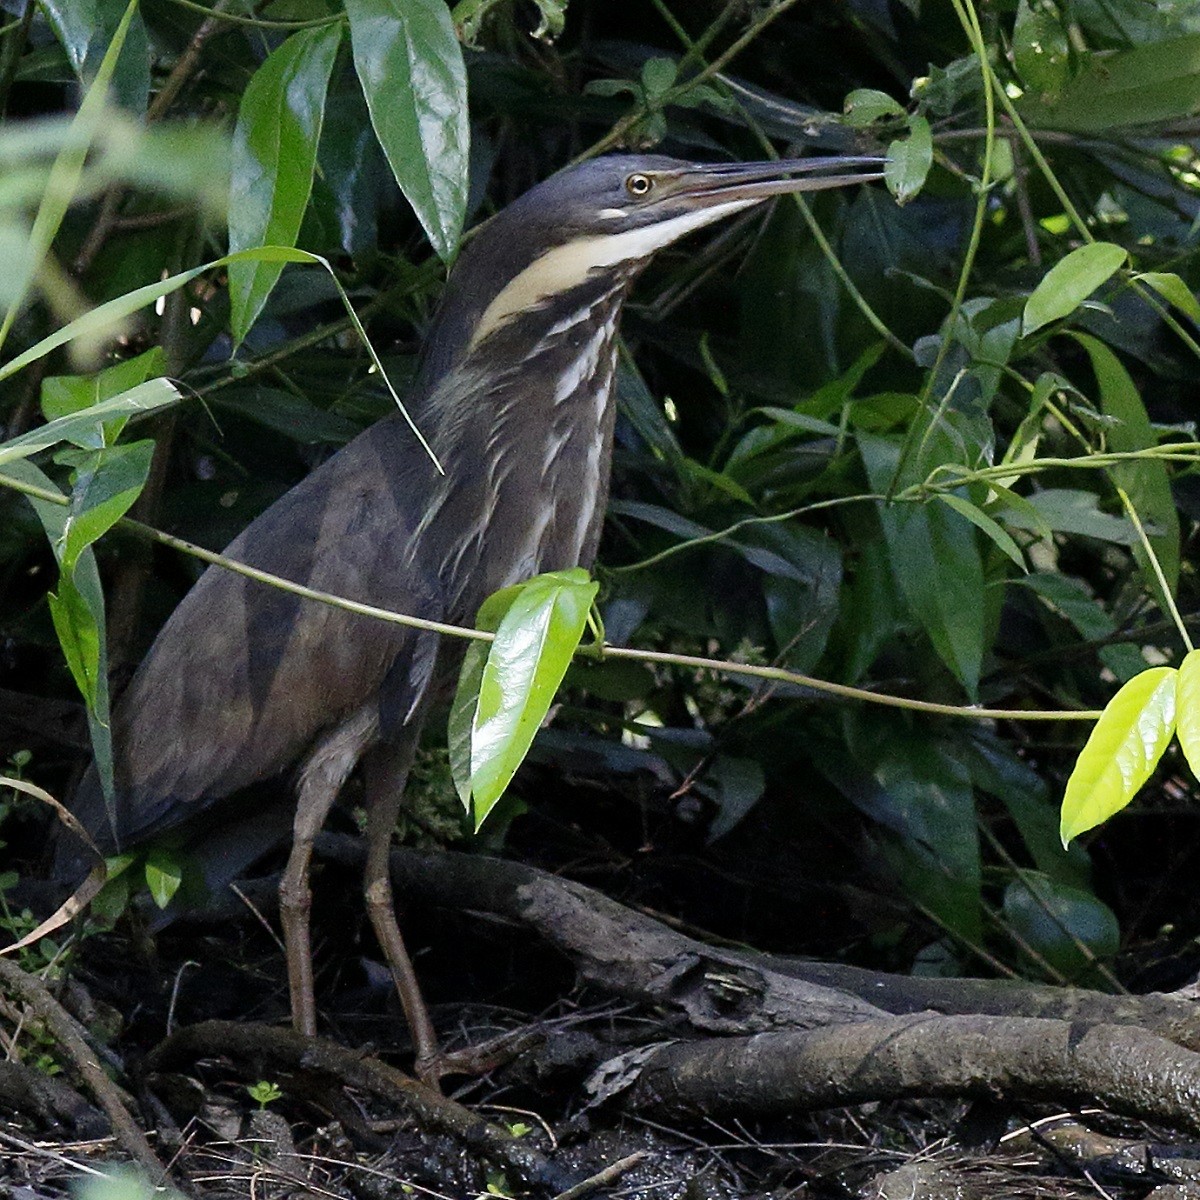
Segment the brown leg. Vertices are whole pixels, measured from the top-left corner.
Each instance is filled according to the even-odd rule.
[[[361,709],[320,742],[310,755],[301,771],[291,853],[279,887],[281,921],[283,928],[287,961],[293,1025],[296,1031],[310,1037],[316,1035],[316,1010],[310,932],[311,893],[309,875],[313,844],[341,788],[367,744],[375,735],[377,720],[374,714]]]
[[[367,762],[368,849],[364,888],[367,910],[381,948],[387,960],[414,1041],[416,1074],[425,1081],[436,1087],[441,1059],[440,1049],[415,973],[397,922],[389,866],[391,840],[403,799],[404,790],[419,735],[419,722],[414,722],[395,743],[373,747]]]

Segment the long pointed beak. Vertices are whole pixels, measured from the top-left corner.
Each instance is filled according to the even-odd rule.
[[[827,156],[752,163],[693,164],[680,174],[671,199],[693,203],[698,209],[725,203],[750,202],[781,194],[822,190],[883,180],[884,158],[862,156],[850,157]]]

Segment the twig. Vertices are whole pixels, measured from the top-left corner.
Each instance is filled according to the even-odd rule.
[[[649,1152],[642,1150],[627,1156],[609,1165],[588,1178],[559,1193],[553,1200],[577,1200],[581,1197],[613,1183],[629,1170],[638,1165],[649,1157]]]
[[[127,1152],[157,1180],[166,1179],[167,1171],[155,1154],[144,1133],[131,1116],[116,1085],[108,1078],[75,1022],[49,992],[43,983],[10,961],[0,959],[0,983],[27,1004],[46,1025],[108,1117],[117,1139]]]

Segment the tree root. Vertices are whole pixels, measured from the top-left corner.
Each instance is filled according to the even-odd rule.
[[[148,1071],[163,1071],[200,1058],[231,1058],[255,1066],[265,1078],[283,1071],[314,1073],[374,1096],[391,1106],[408,1112],[423,1128],[450,1135],[472,1151],[533,1187],[554,1193],[566,1190],[574,1182],[534,1147],[414,1079],[380,1061],[322,1038],[309,1038],[280,1027],[214,1020],[187,1027],[167,1038],[147,1058]]]
[[[645,1065],[625,1101],[635,1108],[678,1116],[738,1112],[772,1112],[829,1107],[903,1097],[956,1096],[1101,1103],[1114,1111],[1200,1132],[1200,1055],[1130,1026],[1098,1025],[1081,1026],[1058,1020],[929,1014],[870,1021],[813,1031],[778,1032],[742,1037],[676,1043],[658,1050]]]
[[[427,855],[397,849],[391,858],[396,891],[435,905],[484,911],[520,922],[566,955],[588,983],[682,1017],[704,1039],[671,1044],[648,1056],[637,1082],[622,1094],[627,1105],[667,1112],[763,1112],[832,1106],[907,1096],[982,1096],[1104,1103],[1115,1111],[1200,1131],[1200,1021],[1195,1006],[1165,996],[1115,997],[1077,989],[974,980],[922,980],[705,945],[585,887],[519,864],[451,853]],[[363,851],[354,839],[323,834],[317,849],[327,857],[356,863]]]

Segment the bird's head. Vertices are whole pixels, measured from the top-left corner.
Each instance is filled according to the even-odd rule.
[[[881,158],[819,157],[750,163],[695,164],[657,155],[611,155],[568,167],[525,193],[479,229],[456,263],[447,292],[452,299],[442,307],[427,344],[423,378],[430,383],[452,364],[451,356],[471,351],[518,316],[543,308],[602,274],[628,278],[656,252],[690,232],[781,194],[821,190],[881,179]]]

